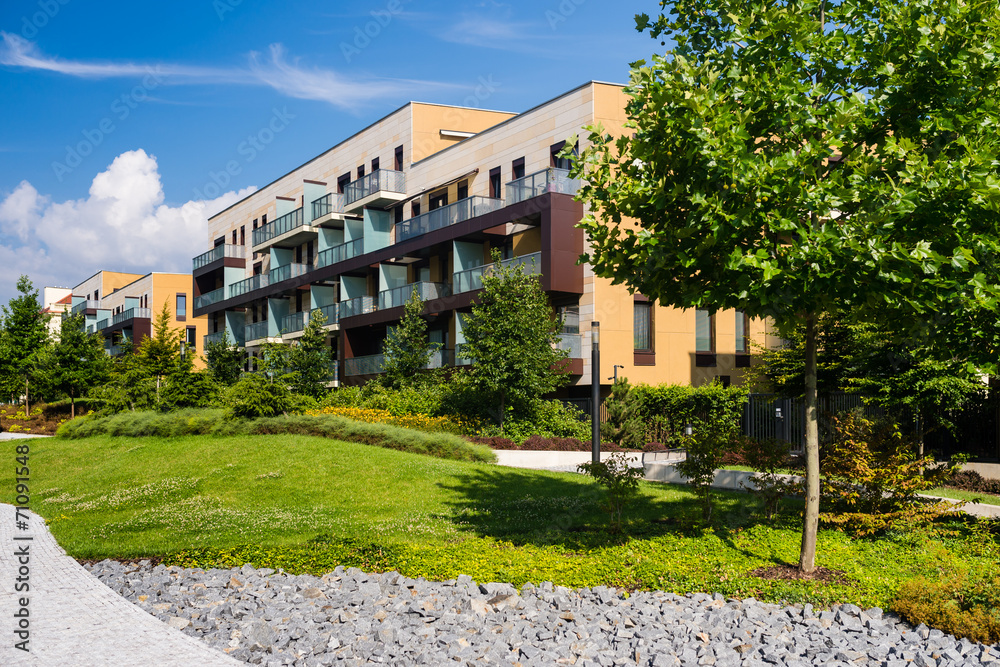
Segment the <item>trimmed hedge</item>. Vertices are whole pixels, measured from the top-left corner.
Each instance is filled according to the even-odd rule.
[[[147,412],[121,413],[109,417],[77,419],[64,424],[57,433],[58,438],[82,438],[95,436],[156,437],[173,437],[191,435],[210,435],[221,436],[291,434],[316,436],[455,460],[493,462],[497,459],[489,448],[468,441],[456,435],[437,432],[432,433],[381,424],[361,422],[333,415],[310,416],[306,415],[281,416],[246,420],[225,419],[225,411],[209,409],[189,409],[170,413]]]
[[[965,573],[951,573],[947,581],[931,581],[925,578],[916,578],[901,585],[893,607],[901,616],[914,625],[924,624],[972,641],[986,643],[1000,642],[1000,577],[988,578],[972,577]]]

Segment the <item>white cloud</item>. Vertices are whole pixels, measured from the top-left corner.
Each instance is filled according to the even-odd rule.
[[[166,205],[155,158],[141,149],[120,154],[106,170],[94,177],[87,198],[56,202],[42,195],[25,180],[0,202],[0,303],[6,303],[13,294],[18,275],[26,274],[31,277],[36,287],[47,285],[74,286],[100,269],[117,270],[146,274],[151,271],[190,273],[192,258],[208,246],[206,219],[254,191],[253,187],[228,192],[213,200],[189,201],[177,207]]]

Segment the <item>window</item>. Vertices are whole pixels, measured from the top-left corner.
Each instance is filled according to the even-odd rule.
[[[490,170],[489,175],[489,196],[492,198],[501,198],[501,170],[499,166]]]
[[[261,226],[265,226],[267,223],[267,214],[263,214],[261,218]]]
[[[196,349],[196,327],[190,326],[186,328],[186,336],[187,350],[194,353]]]
[[[458,184],[457,193],[457,200],[468,198],[468,181],[464,180]]]
[[[399,223],[403,221],[403,216],[404,212],[403,210],[403,206],[398,206],[393,209],[394,213],[394,222]]]
[[[565,146],[566,141],[562,141],[550,146],[550,166],[554,168],[565,169],[567,170],[571,168],[571,160],[567,157],[559,157],[558,154]],[[574,146],[573,154],[578,155],[577,147]]]
[[[360,179],[364,177],[365,175],[365,165],[361,165],[357,167],[357,178]]]
[[[302,246],[297,246],[295,250],[295,263],[300,264],[302,263]]]
[[[448,194],[446,189],[431,194],[429,198],[429,210],[434,210],[448,204]]]
[[[566,334],[576,334],[580,333],[579,324],[579,305],[572,305],[560,306],[556,309],[557,315],[561,320],[563,325],[561,333]]]
[[[313,265],[313,241],[308,241],[306,245],[306,264]]]
[[[403,171],[403,146],[399,146],[395,148],[394,157],[394,169],[397,171]]]
[[[232,239],[231,244],[236,246],[237,242],[237,231],[235,228],[232,232]]]
[[[736,340],[735,350],[737,354],[749,354],[749,342],[748,338],[749,320],[747,314],[742,311],[737,310],[735,313],[735,336]]]
[[[224,244],[225,242],[225,237],[223,234],[223,236],[216,238],[214,242],[214,247],[217,247]]]
[[[696,312],[696,352],[701,353],[715,353],[715,318],[714,314],[707,310],[698,309]]]
[[[378,170],[379,170],[380,161],[378,157],[372,159],[371,164],[371,171],[374,172]]]
[[[178,293],[176,296],[176,319],[179,321],[186,319],[186,293]]]
[[[338,178],[337,185],[339,194],[344,194],[346,186],[351,181],[351,177],[350,173],[347,173]]]
[[[258,219],[254,219],[252,223],[252,229],[255,230],[258,228]]]
[[[411,217],[415,217],[420,215],[420,202],[414,201],[411,205]]]
[[[653,334],[652,311],[652,303],[647,301],[635,301],[633,304],[633,321],[634,343],[634,351],[639,352],[653,352]]]
[[[525,176],[525,161],[523,157],[517,159],[513,161],[512,166],[512,176],[514,180],[522,178]]]
[[[263,263],[259,262],[253,265],[253,275],[261,275],[262,273],[262,264]]]
[[[240,226],[240,241],[239,245],[244,246],[245,246],[245,225]]]

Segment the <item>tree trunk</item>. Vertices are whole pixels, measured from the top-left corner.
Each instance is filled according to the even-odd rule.
[[[71,419],[75,419],[75,398],[73,393],[71,391],[70,395],[71,401]]]
[[[922,414],[922,410],[918,407],[917,409],[916,422],[916,428],[918,444],[918,456],[921,460],[925,454],[924,429],[924,422]]]
[[[819,514],[819,493],[820,489],[817,382],[817,314],[808,314],[806,321],[805,358],[805,443],[806,463],[805,506],[799,568],[802,573],[814,572]]]

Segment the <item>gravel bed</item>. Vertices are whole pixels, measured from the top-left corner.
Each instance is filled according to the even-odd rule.
[[[784,607],[751,599],[739,600],[704,594],[682,596],[660,592],[638,592],[628,596],[608,587],[572,590],[546,583],[515,590],[510,584],[478,584],[463,574],[457,581],[437,582],[405,578],[397,573],[367,574],[355,568],[339,568],[321,577],[293,576],[267,569],[203,570],[102,561],[85,567],[102,582],[157,618],[240,660],[260,665],[512,665],[649,666],[690,665],[722,667],[780,665],[883,665],[891,667],[1000,664],[1000,647],[976,644],[920,626],[915,629],[879,609],[864,610],[848,604],[817,612],[810,604]]]

